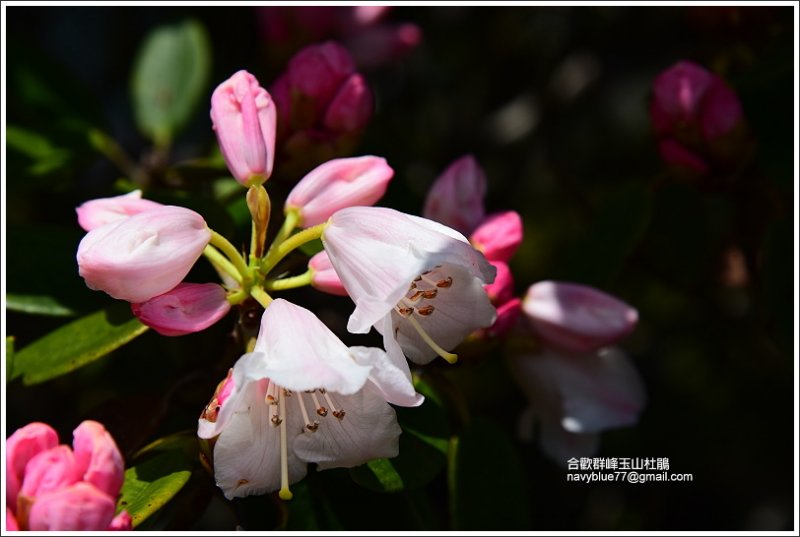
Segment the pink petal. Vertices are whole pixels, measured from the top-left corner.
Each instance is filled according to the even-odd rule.
[[[88,483],[80,482],[73,485],[50,493],[38,498],[31,508],[29,519],[29,529],[33,531],[96,531],[108,529],[114,516],[115,508],[115,501],[109,496]]]
[[[58,445],[58,435],[50,426],[43,423],[36,422],[25,426],[14,432],[6,441],[6,504],[15,512],[17,504],[17,495],[22,484],[27,464],[33,457]]]
[[[99,423],[87,420],[80,424],[74,431],[73,447],[78,474],[82,480],[92,484],[99,490],[114,498],[118,495],[124,479],[124,464],[123,459],[115,442],[106,429]]]
[[[143,302],[131,305],[133,313],[145,324],[151,327],[159,333],[166,336],[179,336],[204,330],[224,317],[230,310],[230,304],[227,300],[224,288],[218,284],[210,283],[203,284],[189,283],[180,283],[172,290]]]
[[[142,190],[136,190],[127,194],[113,197],[90,200],[77,207],[78,223],[84,230],[89,231],[111,222],[120,220],[141,212],[163,206],[159,203],[145,199],[141,199]]]
[[[423,216],[446,225],[466,234],[471,233],[484,218],[485,213],[484,202],[487,182],[484,172],[472,155],[465,155],[451,164],[436,180],[427,194],[423,211]]]
[[[489,215],[471,235],[470,241],[479,251],[483,252],[489,261],[499,261],[508,262],[514,254],[522,241],[523,235],[523,227],[520,215],[513,210]]]

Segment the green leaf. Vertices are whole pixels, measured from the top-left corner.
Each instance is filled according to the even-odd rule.
[[[158,28],[150,34],[140,50],[132,75],[132,94],[136,120],[139,128],[159,146],[167,146],[176,133],[188,120],[205,91],[210,71],[210,49],[207,35],[202,25],[196,21],[189,20],[177,25]]]
[[[14,343],[15,339],[14,336],[6,336],[6,351],[5,356],[6,364],[5,362],[6,372],[6,382],[9,382],[11,379],[11,372],[13,371],[14,355]]]
[[[111,307],[86,316],[61,327],[30,344],[15,354],[14,367],[10,379],[22,376],[24,385],[34,385],[57,377],[73,371],[102,357],[146,331],[148,327],[132,316],[128,304],[116,304]]]
[[[453,529],[460,530],[522,530],[530,527],[528,494],[524,477],[525,471],[514,444],[505,432],[492,422],[480,418],[473,421],[472,425],[458,437],[454,437],[449,456],[449,486],[452,505]]]
[[[21,154],[27,160],[25,171],[34,176],[42,176],[67,166],[70,162],[70,152],[54,145],[50,140],[35,132],[12,125],[7,125],[6,130],[7,147]]]
[[[133,527],[136,527],[170,501],[183,487],[191,477],[192,469],[192,462],[180,448],[175,450],[157,451],[156,455],[126,470],[117,508],[118,511],[125,510],[131,515]]]
[[[50,296],[42,295],[28,295],[24,294],[8,293],[6,296],[6,306],[9,310],[32,314],[54,316],[73,316],[76,312],[70,308],[63,305],[56,299]]]

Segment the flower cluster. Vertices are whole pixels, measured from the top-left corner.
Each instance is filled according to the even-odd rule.
[[[200,416],[198,429],[219,486],[228,498],[279,491],[280,498],[291,499],[290,485],[305,476],[307,463],[315,463],[318,469],[355,466],[374,458],[397,456],[400,430],[392,405],[418,406],[424,399],[414,388],[407,358],[423,365],[438,356],[455,363],[453,349],[470,333],[492,326],[496,319],[493,294],[484,289],[494,281],[497,263],[504,263],[517,247],[488,239],[493,233],[474,232],[471,243],[462,233],[432,220],[373,205],[383,196],[394,172],[385,159],[373,155],[328,160],[306,174],[294,187],[283,204],[285,220],[268,247],[266,242],[272,205],[265,186],[272,174],[276,142],[283,127],[296,123],[297,106],[309,107],[330,128],[337,113],[349,122],[359,113],[342,105],[363,82],[342,49],[330,42],[301,54],[291,63],[287,76],[275,82],[275,101],[250,73],[241,70],[218,86],[211,99],[211,119],[229,171],[245,189],[252,222],[250,250],[243,255],[227,239],[209,228],[202,216],[183,207],[164,206],[141,199],[141,192],[88,202],[78,208],[79,221],[87,232],[78,249],[79,272],[89,287],[130,302],[134,315],[163,335],[174,336],[200,331],[223,318],[234,306],[255,301],[264,308],[258,336],[247,342],[245,350]],[[375,328],[383,337],[384,348],[348,347],[309,310],[271,294],[307,285],[350,298],[356,306],[346,326],[351,333],[364,334]],[[306,273],[289,275],[280,263],[299,247],[320,238],[324,249],[310,259]],[[184,280],[201,255],[222,275],[222,283],[190,283]],[[324,92],[325,80],[309,81],[307,62],[333,74]],[[482,226],[503,227],[490,217]]]
[[[74,431],[73,448],[59,444],[58,435],[50,426],[42,423],[32,423],[16,431],[6,440],[6,530],[59,531],[95,530],[131,530],[131,516],[124,510],[115,516],[117,497],[123,482],[124,464],[120,453],[113,439],[101,424],[93,421],[84,421]]]

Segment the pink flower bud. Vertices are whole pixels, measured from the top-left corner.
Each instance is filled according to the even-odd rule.
[[[114,498],[118,495],[124,479],[124,463],[116,443],[106,429],[100,423],[88,420],[81,423],[74,431],[73,445],[77,472],[81,480],[92,484],[99,490]]]
[[[218,86],[212,95],[211,102],[211,117],[220,147],[228,167],[234,177],[245,186],[263,183],[271,174],[273,165],[276,130],[276,111],[272,99],[267,91],[260,86],[256,78],[243,69]]]
[[[132,531],[132,518],[130,514],[126,511],[122,511],[112,520],[108,528],[109,531]]]
[[[627,304],[609,295],[590,287],[576,284],[546,281],[531,285],[525,297],[522,308],[530,321],[534,331],[547,344],[565,351],[581,353],[592,352],[616,342],[632,332],[638,322],[638,312]]]
[[[355,71],[355,65],[351,56],[342,46],[332,40],[324,43],[305,47],[292,57],[288,63],[286,75],[291,89],[316,102],[315,112],[319,115],[333,98],[346,78]]]
[[[77,258],[80,274],[91,289],[104,291],[113,297],[135,303],[143,302],[172,289],[183,280],[210,240],[211,233],[202,217],[197,213],[185,208],[173,206],[162,206],[89,231],[78,247]]]
[[[25,470],[25,475],[19,495],[29,498],[36,498],[48,493],[68,486],[80,480],[80,477],[73,452],[67,445],[59,445],[36,455],[28,463]]]
[[[471,233],[485,217],[484,200],[487,182],[484,172],[472,155],[467,155],[455,161],[437,178],[427,194],[423,211],[424,217],[441,223],[458,230],[465,234]]]
[[[15,517],[14,514],[9,507],[6,507],[6,531],[19,531],[19,526]]]
[[[705,175],[709,173],[709,166],[701,158],[690,151],[673,139],[664,139],[659,144],[658,148],[662,159],[669,165],[687,169]]]
[[[113,197],[90,200],[76,208],[79,225],[86,231],[90,231],[108,223],[120,220],[141,212],[163,206],[156,202],[141,198],[142,194],[141,190],[136,190],[127,194]]]
[[[230,304],[226,298],[226,292],[220,285],[212,283],[203,284],[187,283],[181,283],[169,291],[144,302],[131,304],[132,311],[139,319],[143,323],[149,326],[162,335],[169,336],[179,336],[204,330],[215,323],[227,314],[230,309]]]
[[[653,97],[650,110],[652,119],[656,132],[661,135],[670,135],[682,130],[696,129],[708,142],[727,133],[742,120],[742,110],[738,99],[734,93],[719,76],[694,63],[687,61],[680,61],[657,77],[654,82]]]
[[[470,240],[474,247],[480,251],[491,261],[509,261],[516,251],[522,241],[523,235],[523,227],[520,215],[514,211],[507,211],[488,216],[471,235]]]
[[[311,285],[318,290],[327,293],[340,296],[347,296],[348,294],[331,263],[326,251],[322,250],[309,260],[308,266],[313,272],[312,281]]]
[[[497,307],[497,317],[493,325],[485,330],[486,335],[490,337],[499,337],[504,335],[510,331],[515,326],[518,319],[521,308],[521,300],[515,297],[508,301]]]
[[[331,101],[324,115],[323,126],[332,131],[347,133],[359,132],[365,128],[371,118],[374,103],[372,92],[362,75],[355,73],[347,78]]]
[[[104,530],[108,529],[114,516],[115,508],[115,502],[113,498],[102,492],[89,483],[79,482],[38,498],[33,504],[30,511],[28,525],[31,531],[79,531]]]
[[[334,212],[347,207],[372,205],[383,196],[394,171],[383,158],[371,156],[335,159],[322,164],[307,174],[293,189],[286,200],[285,211],[298,210],[302,227],[309,227],[325,222]]]
[[[58,445],[58,435],[51,427],[43,423],[36,422],[19,429],[12,434],[6,441],[6,478],[7,506],[16,509],[17,495],[23,480],[27,464],[33,457]]]
[[[514,298],[514,283],[513,276],[507,263],[500,261],[489,261],[495,267],[497,272],[493,282],[483,286],[493,305],[498,306],[510,301]]]

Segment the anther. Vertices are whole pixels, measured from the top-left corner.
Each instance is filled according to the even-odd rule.
[[[337,419],[341,421],[345,416],[346,412],[342,409],[336,411],[334,411],[333,414]]]
[[[425,306],[417,309],[417,311],[420,315],[427,316],[431,315],[434,311],[435,309],[433,305],[427,305]]]
[[[327,416],[328,410],[327,408],[321,405],[318,399],[316,394],[312,391],[311,395],[313,400],[316,407],[316,412],[319,416],[323,417]]]
[[[421,280],[422,278],[422,276],[420,275],[416,277],[413,281],[413,282],[417,282]]]
[[[285,388],[282,388],[282,393],[284,397],[291,397],[293,392]]]
[[[333,416],[337,418],[340,422],[344,417],[346,413],[343,409],[337,409],[329,395],[326,392],[324,395],[328,404],[332,411]]]
[[[422,291],[422,297],[425,299],[432,299],[436,297],[438,292],[437,289],[429,289],[431,290]]]
[[[311,432],[315,432],[318,430],[319,426],[319,422],[315,421],[312,423],[307,423],[306,425],[306,429],[307,429]]]
[[[281,418],[277,415],[273,415],[270,419],[271,424],[275,427],[279,426],[282,422]]]
[[[412,282],[409,287],[409,291],[413,290],[417,288],[417,286],[415,282]]]
[[[421,291],[417,290],[419,291],[414,292],[411,296],[407,297],[407,300],[414,302],[418,301],[420,298],[425,296],[426,291]]]
[[[414,309],[413,307],[405,307],[399,306],[396,308],[399,314],[404,317],[407,317],[413,313]]]
[[[440,280],[436,282],[436,287],[441,288],[448,288],[452,285],[453,281],[452,277],[448,276],[447,278]]]

